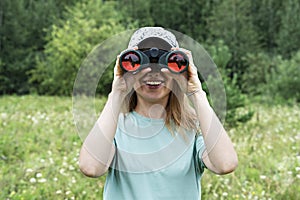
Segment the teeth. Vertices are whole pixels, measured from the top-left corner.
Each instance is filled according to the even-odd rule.
[[[151,85],[158,85],[162,83],[161,81],[146,81],[146,84]]]

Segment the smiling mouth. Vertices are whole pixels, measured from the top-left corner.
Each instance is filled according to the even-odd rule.
[[[146,81],[144,82],[148,85],[159,85],[164,81]]]
[[[164,81],[158,80],[146,80],[148,81],[144,81],[144,85],[145,84],[151,88],[157,88],[164,83]]]

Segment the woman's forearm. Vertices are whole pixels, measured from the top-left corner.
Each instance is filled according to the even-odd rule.
[[[202,157],[204,161],[212,171],[219,174],[224,174],[228,173],[232,171],[236,168],[237,164],[237,155],[234,149],[233,145],[222,124],[214,111],[211,107],[206,97],[206,93],[202,90],[190,96],[190,98],[194,105],[200,125],[200,128],[205,141],[206,149]]]
[[[92,129],[86,138],[82,146],[81,151],[79,157],[79,166],[82,172],[86,175],[92,177],[97,177],[103,175],[107,171],[114,156],[115,150],[113,143],[114,138],[117,126],[118,118],[121,108],[121,104],[122,100],[120,94],[113,92],[109,94],[108,99],[102,111],[100,116]]]

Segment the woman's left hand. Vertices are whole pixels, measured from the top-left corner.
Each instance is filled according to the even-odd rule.
[[[197,69],[195,65],[194,64],[192,55],[191,51],[187,50],[183,48],[173,48],[170,50],[178,50],[183,52],[187,55],[189,60],[189,64],[187,73],[179,74],[172,73],[171,71],[166,68],[162,68],[161,71],[162,72],[173,78],[178,84],[183,92],[187,94],[191,94],[196,92],[202,90],[201,82],[200,81],[197,73]]]

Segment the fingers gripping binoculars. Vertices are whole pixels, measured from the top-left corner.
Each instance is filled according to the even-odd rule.
[[[167,68],[173,73],[182,73],[186,71],[189,65],[189,61],[187,56],[184,52],[176,50],[174,51],[167,51],[153,47],[149,49],[129,50],[123,52],[120,56],[119,62],[121,69],[125,72],[132,72],[136,73],[141,70],[145,68],[150,67],[155,70],[159,70],[162,68]],[[156,65],[151,65],[151,63],[156,63]]]

